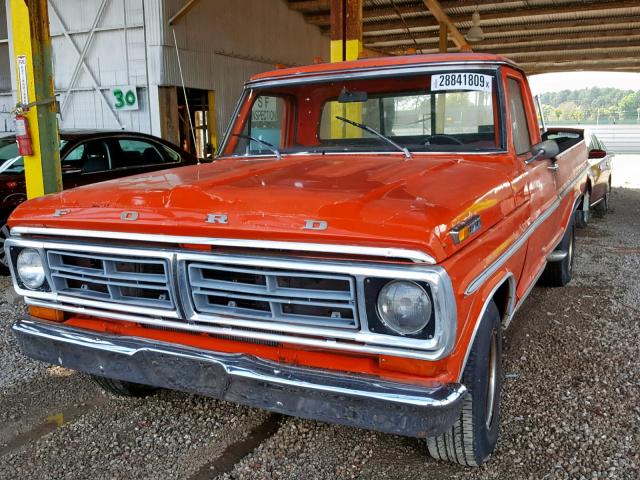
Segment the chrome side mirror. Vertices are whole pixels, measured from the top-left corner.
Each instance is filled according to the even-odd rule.
[[[559,146],[555,140],[546,140],[534,145],[531,149],[532,157],[528,159],[527,163],[531,163],[537,160],[543,160],[547,159],[555,161],[555,158],[560,152]]]

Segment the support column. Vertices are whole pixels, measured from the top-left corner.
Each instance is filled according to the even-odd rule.
[[[330,21],[331,49],[330,47],[331,62],[336,62],[353,60],[357,60],[362,50],[362,10],[363,0],[331,0]]]
[[[331,0],[330,27],[331,42],[330,49],[330,62],[336,62],[357,60],[363,48],[362,39],[362,14],[363,0]],[[332,104],[332,115],[331,130],[333,138],[356,138],[362,136],[362,130],[335,119],[336,114],[357,122],[362,122],[362,106],[359,102],[349,104]]]
[[[27,197],[31,198],[60,191],[62,187],[59,151],[59,136],[57,120],[57,105],[55,101],[51,41],[49,30],[49,21],[47,0],[10,0],[13,47],[13,56],[16,66],[18,102],[24,104],[37,104],[24,111],[29,123],[34,155],[24,156]]]
[[[436,113],[435,132],[431,133],[444,134],[444,126],[446,103],[445,105],[446,98],[446,94],[437,94],[433,97],[436,99]],[[440,22],[439,39],[439,53],[447,53],[448,47],[448,24]]]

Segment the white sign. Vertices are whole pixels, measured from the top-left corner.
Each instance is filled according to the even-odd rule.
[[[27,60],[25,55],[19,55],[17,57],[18,77],[19,87],[20,103],[24,105],[30,104],[29,103],[28,80],[27,75]]]
[[[115,110],[119,111],[126,110],[138,110],[139,108],[136,86],[122,86],[112,87],[110,92],[112,104]]]
[[[256,100],[252,107],[252,122],[277,122],[278,119],[277,114],[277,98],[268,96],[259,96]]]
[[[452,72],[453,73],[435,74],[431,76],[431,91],[468,90],[490,92],[492,91],[492,76],[483,74],[474,73]]]

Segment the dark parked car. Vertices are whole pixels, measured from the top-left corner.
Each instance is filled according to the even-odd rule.
[[[62,131],[60,135],[60,152],[63,188],[67,189],[136,174],[197,163],[197,157],[162,139],[146,134],[121,131],[98,131],[80,130],[78,131]],[[23,158],[19,155],[14,135],[0,137],[0,273],[7,274],[4,246],[4,240],[9,234],[6,222],[13,209],[26,199],[26,193]]]

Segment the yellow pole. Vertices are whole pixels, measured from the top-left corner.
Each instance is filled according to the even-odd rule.
[[[363,50],[362,33],[362,12],[363,0],[331,0],[331,25],[330,62],[337,62],[357,60]],[[331,110],[332,119],[331,124],[331,132],[332,138],[353,138],[362,136],[362,130],[335,119],[336,114],[357,122],[362,122],[362,104],[358,103],[344,104],[333,103]]]
[[[62,190],[59,150],[59,135],[56,115],[57,107],[54,96],[53,66],[47,0],[10,0],[14,59],[16,66],[18,100],[28,121],[33,149],[33,155],[24,156],[27,197],[32,198]],[[24,104],[32,104],[27,109]]]

